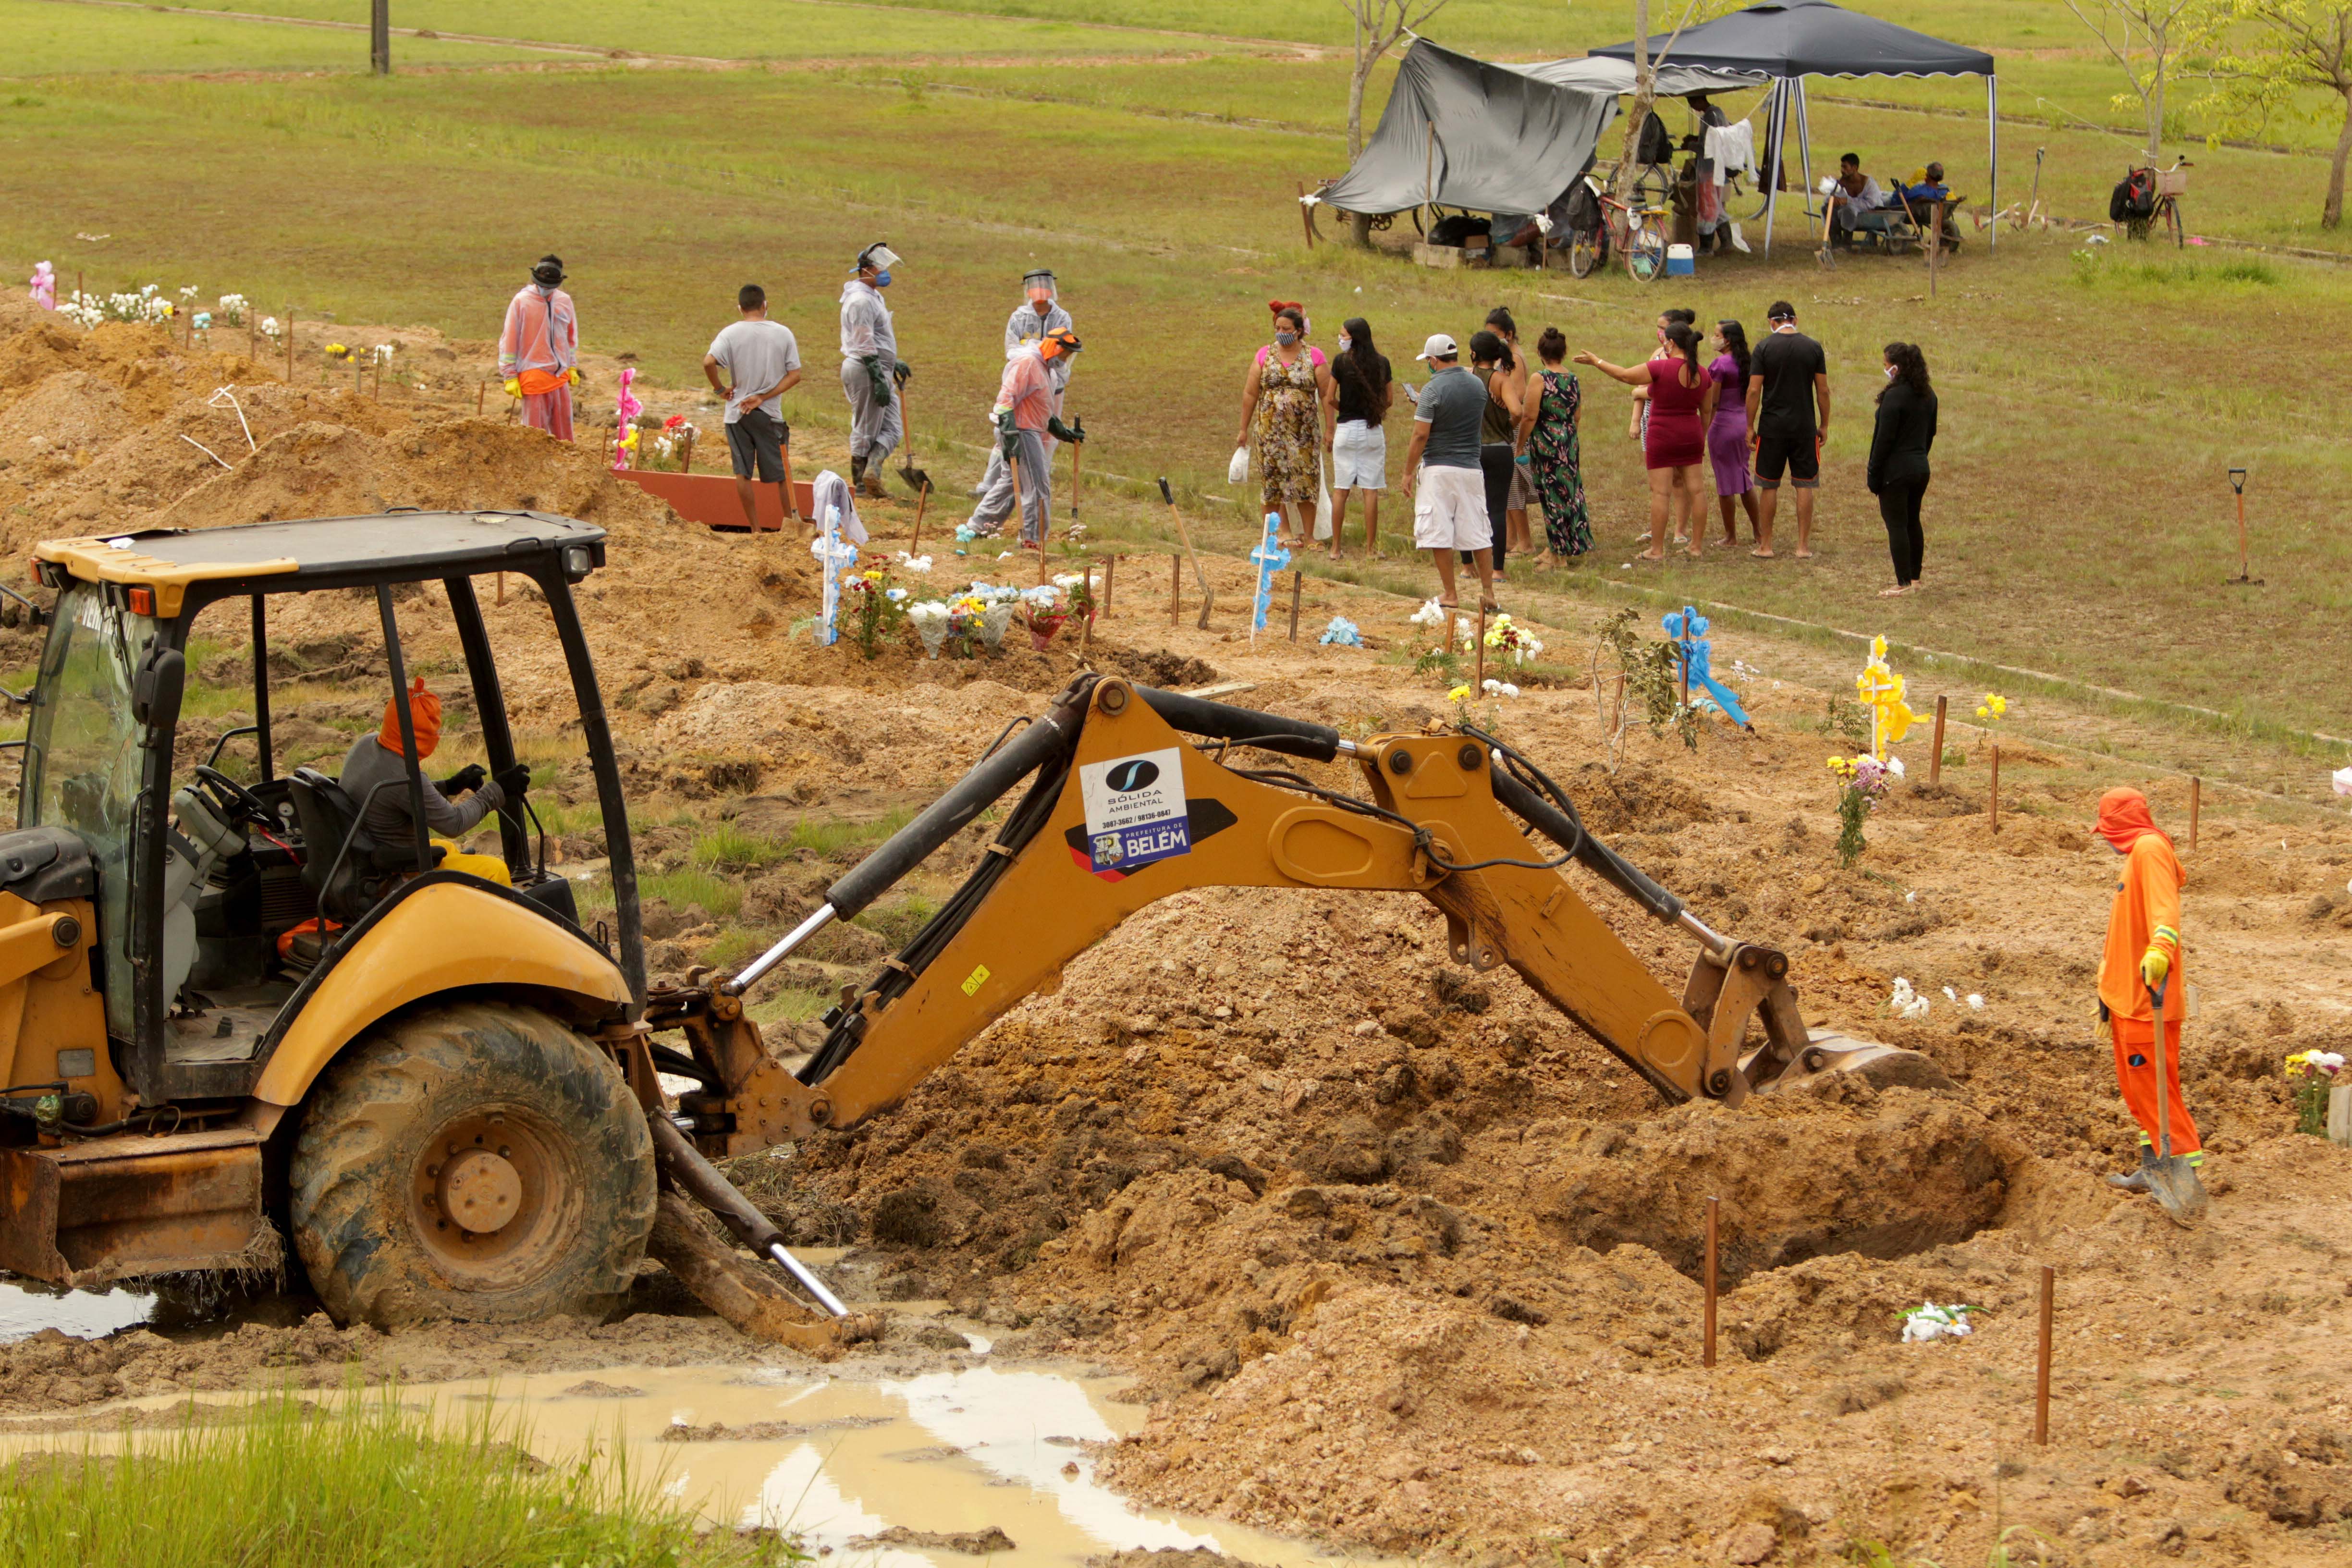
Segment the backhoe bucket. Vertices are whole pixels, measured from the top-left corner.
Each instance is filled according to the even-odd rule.
[[[1792,1088],[1833,1074],[1852,1074],[1876,1089],[1902,1087],[1926,1089],[1956,1089],[1954,1082],[1931,1058],[1920,1053],[1853,1037],[1823,1028],[1808,1029],[1808,1047],[1778,1076],[1757,1084],[1754,1093],[1784,1092]],[[1754,1061],[1760,1051],[1742,1060],[1744,1072]]]

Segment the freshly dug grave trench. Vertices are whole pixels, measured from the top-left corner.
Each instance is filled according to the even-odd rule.
[[[1998,1220],[2023,1154],[1955,1090],[1876,1089],[1852,1079],[1741,1107],[1661,1107],[1653,1092],[1509,974],[1471,977],[1439,960],[1444,927],[1418,900],[1217,892],[1182,895],[1140,915],[1072,965],[1063,995],[1027,1003],[887,1114],[805,1146],[772,1206],[811,1240],[839,1236],[845,1209],[898,1261],[885,1281],[891,1294],[940,1296],[1053,1338],[1091,1338],[1129,1317],[1153,1321],[1146,1373],[1163,1388],[1213,1380],[1275,1345],[1306,1310],[1350,1281],[1433,1290],[1529,1321],[1592,1317],[1574,1280],[1582,1268],[1622,1251],[1696,1279],[1706,1196],[1721,1198],[1725,1281],[1831,1254],[1897,1258],[1963,1239]]]

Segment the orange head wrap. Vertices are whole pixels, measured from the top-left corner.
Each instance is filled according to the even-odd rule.
[[[2127,852],[2143,835],[2155,834],[2169,845],[2171,841],[2154,824],[2147,799],[2140,791],[2127,786],[2119,786],[2105,792],[2099,800],[2095,831],[2118,852]]]
[[[419,759],[430,757],[436,750],[441,731],[441,703],[438,697],[425,689],[423,677],[416,677],[407,700]],[[395,755],[404,755],[396,698],[387,701],[378,741]]]

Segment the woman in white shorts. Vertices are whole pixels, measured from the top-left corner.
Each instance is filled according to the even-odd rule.
[[[1339,334],[1330,370],[1336,396],[1336,420],[1331,447],[1330,483],[1334,502],[1328,559],[1341,560],[1346,512],[1351,491],[1362,490],[1368,553],[1374,559],[1386,559],[1377,546],[1377,515],[1380,494],[1386,489],[1386,446],[1383,421],[1393,396],[1394,384],[1389,361],[1376,350],[1368,322],[1363,318],[1349,318]]]

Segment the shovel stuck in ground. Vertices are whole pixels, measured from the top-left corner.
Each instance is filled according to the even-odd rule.
[[[932,481],[927,471],[914,465],[911,455],[912,435],[911,423],[906,413],[905,383],[900,383],[897,388],[902,421],[903,441],[900,465],[897,471],[901,479],[920,496],[931,488]]]
[[[1200,563],[1180,510],[1175,506],[1169,482],[1163,475],[1158,482],[1192,568],[1202,596],[1202,606],[1198,623],[1199,629],[1208,630],[1213,598],[1213,592]]]
[[[2158,1127],[2156,1158],[2144,1169],[2149,1190],[2175,1223],[2188,1227],[2196,1226],[2204,1216],[2208,1198],[2196,1167],[2188,1156],[2172,1153],[2169,1135],[2168,1047],[2164,1011],[2165,994],[2163,989],[2150,989],[2154,1027],[2154,1060]]]

